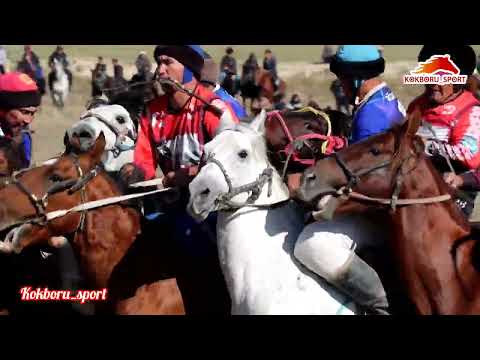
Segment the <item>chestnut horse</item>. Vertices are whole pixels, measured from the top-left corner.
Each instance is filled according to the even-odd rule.
[[[266,136],[269,159],[272,164],[287,182],[290,188],[298,187],[300,175],[307,167],[313,165],[315,161],[336,151],[348,145],[347,139],[349,123],[349,118],[341,112],[329,109],[323,111],[308,107],[300,111],[275,111],[268,113],[266,121]]]
[[[397,272],[407,294],[419,314],[480,314],[480,244],[477,238],[478,232],[471,227],[453,200],[454,192],[443,180],[424,153],[423,141],[416,134],[421,117],[416,113],[403,125],[353,145],[325,159],[318,161],[314,167],[304,171],[297,197],[317,209],[332,204],[336,214],[350,212],[363,212],[373,208],[390,210],[388,214],[392,224],[392,233],[390,244]]]
[[[23,223],[17,230],[12,242],[16,252],[33,245],[44,245],[54,236],[70,235],[70,240],[89,288],[96,289],[107,288],[108,301],[96,303],[96,313],[135,314],[185,314],[182,297],[177,285],[172,264],[175,258],[175,252],[172,245],[165,240],[168,236],[147,240],[140,236],[141,223],[139,211],[131,207],[117,204],[99,208],[82,213],[72,213],[49,222],[27,222],[33,218],[41,218],[45,213],[60,209],[68,209],[85,202],[113,197],[121,195],[119,188],[109,176],[99,168],[105,145],[105,140],[102,134],[89,152],[78,154],[69,148],[55,163],[27,170],[17,175],[11,183],[0,189],[0,230],[5,230]],[[42,200],[43,194],[51,194]]]

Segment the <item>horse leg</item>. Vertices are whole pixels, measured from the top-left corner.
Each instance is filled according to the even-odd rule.
[[[150,284],[145,284],[137,289],[134,296],[128,299],[120,301],[115,305],[115,313],[118,315],[185,315],[185,310],[183,300],[175,278],[160,280]]]

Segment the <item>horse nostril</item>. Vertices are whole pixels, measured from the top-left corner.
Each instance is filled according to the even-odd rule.
[[[315,173],[311,173],[306,176],[307,181],[312,181],[316,180],[316,176]]]
[[[209,195],[210,191],[208,187],[207,189],[206,189],[203,191],[201,193],[202,196],[206,196]]]

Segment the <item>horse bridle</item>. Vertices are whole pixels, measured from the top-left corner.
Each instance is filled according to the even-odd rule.
[[[266,207],[272,205],[255,205],[254,202],[257,201],[265,184],[268,184],[268,197],[270,197],[272,193],[273,168],[269,167],[265,168],[263,171],[255,181],[238,187],[233,187],[232,181],[222,163],[215,158],[212,152],[206,159],[207,160],[201,162],[201,167],[209,163],[213,163],[219,168],[223,175],[228,186],[228,192],[223,194],[219,195],[215,201],[219,210],[235,210],[246,206],[257,207]],[[231,199],[240,194],[250,192],[252,192],[244,203],[239,203],[231,201]]]
[[[451,199],[451,194],[446,194],[427,198],[409,199],[399,199],[399,196],[403,182],[403,166],[410,158],[418,156],[418,154],[412,153],[400,161],[394,177],[395,184],[390,198],[373,198],[353,191],[353,188],[359,183],[360,178],[378,170],[390,166],[398,155],[400,146],[399,146],[392,157],[392,160],[385,161],[370,168],[354,173],[342,159],[339,153],[333,153],[332,156],[336,163],[342,170],[347,180],[347,185],[344,186],[337,190],[337,195],[342,196],[345,200],[351,197],[355,199],[379,203],[385,205],[390,205],[394,213],[398,205],[428,204],[446,201]]]
[[[371,168],[366,169],[356,173],[352,171],[344,161],[340,157],[339,153],[333,153],[332,156],[335,160],[337,164],[342,170],[347,179],[347,185],[341,188],[347,193],[352,191],[353,187],[359,183],[360,178],[378,170],[389,166],[392,162],[392,160],[385,161]],[[402,161],[402,166],[404,161],[406,162],[406,159]]]
[[[344,139],[331,135],[331,123],[328,115],[325,113],[309,107],[296,111],[297,112],[304,112],[308,111],[312,112],[316,115],[325,118],[328,126],[327,135],[317,134],[318,133],[301,135],[295,138],[293,136],[289,130],[283,117],[280,111],[272,111],[267,114],[267,123],[275,119],[279,122],[284,133],[288,140],[288,142],[284,149],[279,150],[278,153],[286,155],[286,160],[284,166],[282,178],[285,178],[286,170],[290,161],[296,162],[303,165],[312,166],[315,164],[315,157],[313,156],[307,159],[299,157],[299,153],[305,146],[309,148],[313,155],[315,152],[313,145],[308,141],[314,139],[324,141],[321,152],[325,155],[330,155],[336,150],[343,148],[347,144]]]
[[[102,168],[99,164],[85,175],[80,165],[79,159],[76,155],[72,154],[70,156],[74,164],[79,177],[76,179],[72,179],[59,182],[49,187],[42,197],[38,197],[23,184],[18,176],[22,171],[13,176],[10,180],[5,181],[5,185],[14,185],[27,197],[34,208],[36,213],[36,218],[25,220],[20,223],[25,224],[29,223],[41,226],[46,226],[48,231],[47,209],[49,196],[68,190],[68,194],[70,195],[80,190],[81,203],[85,203],[87,199],[85,185],[97,175]],[[76,233],[80,230],[83,230],[86,215],[86,211],[82,211],[80,216],[79,223],[74,233]]]

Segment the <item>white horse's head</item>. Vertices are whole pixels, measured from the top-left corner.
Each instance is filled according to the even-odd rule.
[[[128,152],[133,154],[133,150],[136,137],[137,136],[134,124],[127,110],[123,107],[119,105],[103,105],[89,110],[82,115],[79,121],[74,124],[67,132],[67,140],[69,141],[74,137],[78,138],[81,150],[86,151],[92,147],[101,133],[105,135],[106,145],[105,147],[106,155],[104,159],[104,164],[109,171],[117,171],[123,164],[123,160],[119,162],[117,159],[119,154]],[[120,157],[126,161],[130,157]]]
[[[212,141],[205,145],[203,157],[204,163],[199,173],[191,183],[189,187],[190,193],[190,201],[187,209],[191,216],[200,221],[204,220],[210,213],[221,209],[225,203],[218,200],[228,194],[232,194],[242,186],[257,182],[260,176],[268,169],[272,170],[271,192],[269,196],[269,182],[262,183],[260,196],[252,203],[257,204],[274,204],[289,198],[288,190],[278,174],[268,161],[264,133],[265,112],[263,111],[250,125],[241,124],[232,129],[225,130],[216,136]],[[246,191],[232,197],[228,200],[238,204],[245,204],[251,195],[250,191]]]

